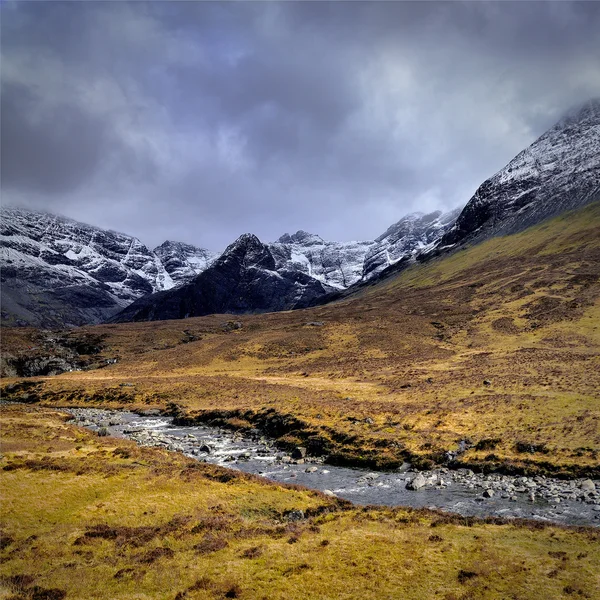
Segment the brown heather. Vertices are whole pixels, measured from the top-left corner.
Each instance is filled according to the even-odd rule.
[[[597,530],[457,517],[425,510],[358,508],[299,487],[279,486],[157,449],[140,448],[127,441],[98,437],[71,425],[51,407],[74,406],[167,409],[183,422],[210,421],[241,429],[259,426],[288,446],[300,443],[338,463],[392,468],[407,457],[425,467],[466,438],[474,444],[460,461],[480,469],[563,475],[600,475],[600,414],[597,395],[600,388],[600,203],[596,203],[513,236],[498,238],[409,270],[337,303],[304,311],[235,317],[242,329],[222,327],[232,316],[221,315],[177,321],[85,327],[79,333],[104,336],[101,359],[118,357],[118,362],[105,368],[23,381],[5,379],[3,396],[32,403],[2,407],[2,500],[0,541],[2,598],[269,598],[416,598],[599,598],[600,548]],[[2,351],[27,359],[41,352],[34,329],[3,329]],[[304,510],[306,522],[287,523],[285,516],[290,510]]]

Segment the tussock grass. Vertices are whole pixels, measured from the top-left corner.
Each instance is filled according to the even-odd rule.
[[[101,438],[70,425],[54,410],[36,407],[6,406],[2,408],[2,455],[0,475],[2,484],[0,598],[92,599],[209,598],[327,599],[434,598],[522,598],[597,597],[600,554],[598,530],[552,526],[534,522],[505,522],[499,519],[478,520],[424,510],[359,508],[298,487],[283,487],[237,472],[225,483],[218,480],[219,468],[154,448],[140,448],[125,440]],[[288,522],[285,515],[293,510],[303,510],[308,517],[298,522]]]
[[[118,363],[101,369],[40,378],[40,389],[15,394],[46,404],[149,408],[175,403],[192,419],[216,411],[235,411],[254,415],[270,410],[295,417],[306,424],[304,435],[318,435],[332,453],[360,463],[361,457],[374,465],[392,465],[408,457],[426,466],[467,438],[474,444],[461,460],[479,468],[568,475],[599,474],[600,424],[600,267],[600,202],[513,235],[494,239],[410,269],[343,301],[308,310],[236,317],[243,327],[233,331],[225,325],[231,316],[220,315],[176,321],[83,327],[80,334],[103,337],[103,358],[118,357]],[[3,333],[3,349],[26,354],[32,331],[10,329]],[[480,441],[491,438],[499,440],[492,452],[475,449]],[[524,453],[517,450],[517,442],[546,449],[547,453]],[[303,431],[284,434],[301,442]]]

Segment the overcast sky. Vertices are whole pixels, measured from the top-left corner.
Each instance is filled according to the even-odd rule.
[[[255,233],[264,241],[272,241],[284,233],[304,229],[334,240],[373,239],[406,213],[464,206],[477,187],[553,124],[570,107],[600,94],[600,3],[365,2],[239,3],[179,2],[6,2],[1,2],[1,99],[2,202],[42,208],[85,222],[135,235],[151,248],[168,238],[220,250],[245,231]]]

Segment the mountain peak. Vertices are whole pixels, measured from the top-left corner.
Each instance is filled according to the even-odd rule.
[[[303,230],[299,230],[295,233],[290,235],[291,234],[286,233],[279,238],[276,243],[296,244],[307,245],[322,244],[325,242],[319,235],[310,233]]]
[[[598,198],[600,169],[600,99],[592,99],[572,109],[552,127],[499,171],[480,186],[465,207],[453,227],[442,239],[441,246],[449,246],[466,241],[481,240],[495,235],[515,233],[559,213],[579,207]]]

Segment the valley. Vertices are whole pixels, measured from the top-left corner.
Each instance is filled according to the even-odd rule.
[[[313,309],[241,317],[213,316],[174,321],[106,325],[79,329],[80,335],[103,336],[102,358],[117,362],[98,369],[27,380],[32,389],[25,392],[17,384],[6,398],[18,400],[23,394],[45,404],[134,408],[162,408],[190,422],[216,421],[241,430],[262,426],[284,445],[304,445],[310,441],[333,463],[378,468],[395,468],[407,460],[426,468],[444,461],[445,452],[455,452],[462,439],[469,448],[454,459],[457,466],[516,473],[598,477],[599,418],[597,400],[600,346],[598,264],[600,252],[600,205],[596,203],[514,235],[493,239],[423,265],[417,265],[348,299]],[[3,334],[3,347],[26,357],[33,330],[12,329]]]
[[[0,530],[0,599],[9,600],[200,598],[322,599],[441,598],[445,600],[598,597],[600,565],[600,184],[598,166],[600,103],[595,99],[565,117],[479,187],[462,211],[407,214],[372,242],[330,242],[302,230],[267,244],[251,233],[242,234],[219,256],[197,246],[169,241],[150,251],[136,238],[35,211],[3,208],[0,476],[3,484]]]

